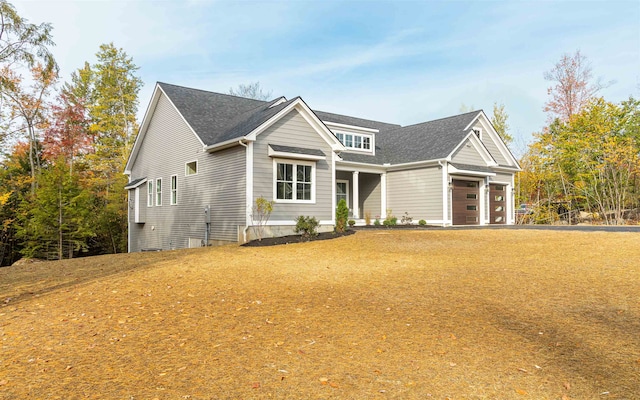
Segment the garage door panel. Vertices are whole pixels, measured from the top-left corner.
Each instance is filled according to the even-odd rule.
[[[476,225],[480,223],[479,188],[479,182],[476,181],[460,180],[455,179],[451,181],[453,186],[452,197],[453,225]]]

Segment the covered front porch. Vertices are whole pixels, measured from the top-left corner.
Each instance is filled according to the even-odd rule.
[[[381,220],[386,218],[386,172],[357,169],[338,169],[336,172],[336,205],[341,199],[345,199],[349,209],[349,218],[355,220],[357,225],[364,225],[366,219],[369,218],[371,223],[377,218]]]

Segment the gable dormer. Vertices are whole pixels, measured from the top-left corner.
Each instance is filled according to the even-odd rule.
[[[379,131],[376,129],[337,123],[333,122],[323,121],[323,122],[345,147],[345,151],[349,153],[364,154],[375,155],[375,136]]]

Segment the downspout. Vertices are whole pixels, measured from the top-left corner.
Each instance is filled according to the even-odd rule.
[[[448,219],[448,212],[449,208],[448,205],[448,201],[450,194],[448,184],[449,179],[445,169],[445,165],[443,165],[441,160],[438,160],[439,169],[443,171],[443,176],[442,180],[443,186],[443,195],[446,190],[446,196],[443,196],[442,215],[442,225],[445,226]]]
[[[247,232],[250,226],[247,224],[243,230],[243,242],[246,243],[247,241]],[[248,146],[241,140],[238,141],[238,142],[241,146],[245,147],[246,151],[248,151]]]

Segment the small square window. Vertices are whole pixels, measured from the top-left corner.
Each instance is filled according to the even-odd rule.
[[[467,210],[472,211],[477,211],[477,206],[475,205],[467,205],[466,208]]]
[[[500,195],[497,195],[494,197],[495,201],[500,202],[504,201],[504,196]]]
[[[504,211],[504,207],[502,206],[496,206],[495,209],[496,212],[502,212]]]
[[[185,174],[188,175],[196,175],[197,173],[197,161],[193,161],[186,164],[186,170]]]
[[[477,199],[477,194],[471,193],[467,193],[466,196],[467,199]]]
[[[504,191],[505,187],[504,185],[495,185],[495,190],[498,191]]]

